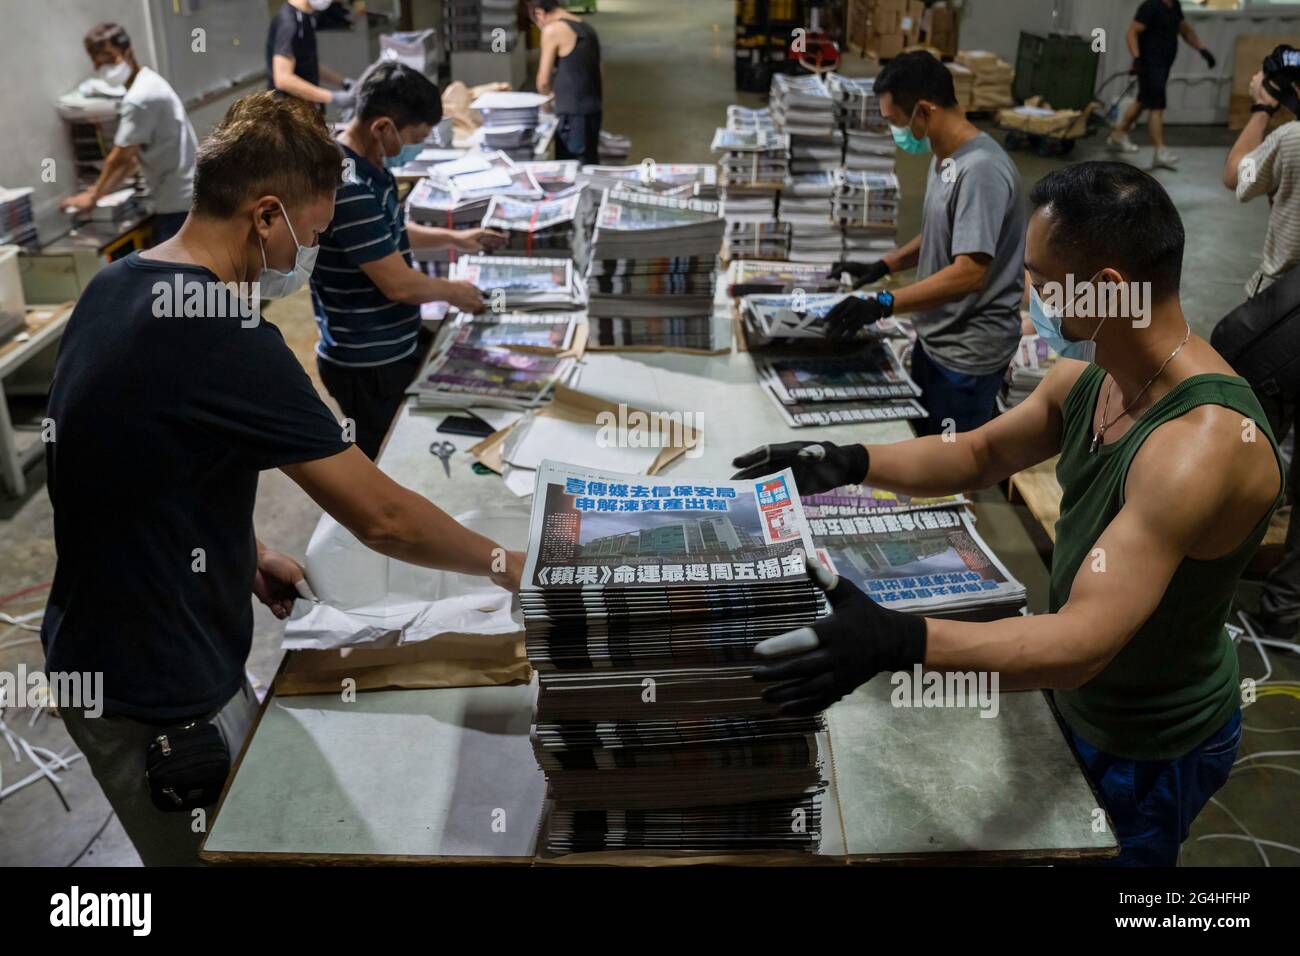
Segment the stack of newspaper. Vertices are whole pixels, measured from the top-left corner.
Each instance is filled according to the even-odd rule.
[[[34,190],[30,187],[11,189],[0,187],[0,244],[27,245],[35,242],[37,238],[31,199]]]
[[[486,148],[503,151],[513,159],[525,160],[532,158],[535,132],[538,125],[538,108],[550,98],[534,93],[518,91],[492,91],[479,96],[472,103],[471,108],[480,111],[484,119],[483,132],[483,143]]]
[[[920,390],[907,374],[894,348],[885,340],[871,340],[854,347],[853,351],[829,354],[789,348],[775,354],[752,352],[762,389],[791,427],[812,427],[844,423],[918,419],[926,417],[926,410],[917,400]]]
[[[717,199],[718,195],[718,166],[711,164],[658,164],[648,160],[640,164],[629,166],[582,166],[580,182],[594,189],[642,191],[679,198]]]
[[[788,136],[764,129],[738,130],[719,128],[716,132],[710,149],[723,157],[718,161],[722,169],[724,186],[779,189],[788,173],[790,144]]]
[[[458,314],[444,334],[446,343],[477,348],[507,348],[557,354],[566,351],[573,345],[576,330],[584,321],[583,312],[537,313],[506,312],[476,315]]]
[[[427,177],[418,182],[408,198],[408,208],[411,219],[419,223],[454,229],[474,228],[480,224],[494,196],[538,200],[543,198],[543,191],[530,170],[525,166],[514,163],[505,153],[498,151],[491,153],[468,153],[458,159],[432,166]]]
[[[730,221],[727,225],[724,237],[722,257],[730,262],[750,258],[783,259],[788,256],[790,244],[790,225],[783,222],[752,222]]]
[[[575,190],[581,164],[576,160],[549,160],[547,161],[531,161],[518,164],[530,173],[547,198],[556,198],[558,194],[565,193]]]
[[[830,276],[827,270],[818,264],[782,261],[742,260],[730,262],[726,275],[727,295],[736,298],[752,295],[792,294],[799,290],[806,294],[833,292],[839,288],[838,278]]]
[[[450,279],[467,281],[479,289],[494,311],[562,311],[580,308],[584,300],[582,284],[576,279],[572,259],[474,255],[459,257],[451,266],[449,274]]]
[[[1025,586],[1017,581],[978,535],[970,515],[961,509],[946,508],[853,516],[808,518],[821,562],[854,583],[876,601],[892,609],[931,616],[986,620],[1015,615],[1025,606]]]
[[[845,261],[875,261],[896,246],[900,194],[897,176],[892,172],[858,172],[840,169],[835,175],[835,194],[833,198],[833,215],[843,231]]]
[[[754,109],[732,104],[727,107],[726,116],[726,125],[728,129],[739,130],[775,130],[770,108]]]
[[[714,268],[724,229],[717,203],[693,199],[677,199],[617,188],[604,194],[589,241],[580,239],[580,256],[590,263],[587,272],[588,308],[593,345],[607,347],[666,347],[693,350],[714,350],[722,345],[730,329],[716,329],[713,314]]]
[[[1001,399],[1004,408],[1011,408],[1025,400],[1056,363],[1058,357],[1045,340],[1036,334],[1022,337],[1008,369]]]
[[[483,226],[504,232],[508,238],[505,246],[494,251],[499,255],[536,256],[569,256],[573,255],[575,222],[583,194],[575,190],[554,198],[542,200],[523,200],[499,195],[493,197],[482,221]]]
[[[788,248],[788,229],[777,222],[777,206],[781,187],[788,173],[789,159],[789,137],[768,129],[717,129],[711,149],[721,155],[723,216],[727,223],[727,233],[723,251],[724,258],[731,259],[751,255],[786,256]]]
[[[500,53],[513,49],[518,37],[516,0],[444,0],[443,31],[449,51],[478,51]]]
[[[551,811],[543,824],[542,849],[552,854],[619,849],[721,851],[788,849],[813,853],[819,846],[821,801],[829,771],[822,718],[778,717],[751,676],[753,648],[760,639],[810,624],[827,612],[826,600],[808,579],[803,561],[811,542],[789,471],[754,481],[671,482],[602,472],[544,461],[539,468],[520,600],[525,620],[527,654],[541,684],[531,742],[547,780]]]
[[[833,198],[835,190],[835,177],[833,172],[822,171],[791,176],[787,179],[780,200],[779,219],[791,228],[789,255],[791,260],[829,265],[841,259],[842,236],[833,219]]]
[[[852,171],[872,171],[891,172],[895,166],[896,148],[874,91],[874,78],[849,78],[837,73],[827,75],[827,85],[835,104],[837,119],[846,136],[845,168]]]
[[[533,354],[507,348],[452,344],[434,356],[419,374],[410,390],[420,407],[463,408],[473,405],[526,409],[534,407],[546,399],[555,386],[568,380],[577,366],[573,358],[554,355]]]

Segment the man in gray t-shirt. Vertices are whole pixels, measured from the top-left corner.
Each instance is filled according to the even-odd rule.
[[[85,46],[99,75],[111,85],[124,87],[126,91],[121,104],[113,147],[95,184],[63,202],[66,209],[79,212],[91,211],[100,198],[114,191],[139,166],[149,187],[154,211],[153,230],[155,244],[176,233],[191,207],[197,138],[180,98],[166,80],[150,68],[137,65],[127,32],[117,24],[105,23],[92,28],[85,37]]]
[[[916,267],[916,282],[870,299],[848,299],[829,318],[832,335],[847,338],[869,323],[896,313],[910,313],[919,337],[913,356],[913,372],[930,418],[917,426],[923,434],[962,432],[976,429],[993,417],[1000,383],[1020,339],[1020,308],[1024,291],[1024,251],[1027,217],[1020,175],[1011,159],[995,141],[970,123],[957,103],[951,73],[929,53],[919,52],[896,57],[876,78],[875,89],[899,149],[909,153],[935,153],[928,176],[921,235],[872,264],[840,263],[834,271],[851,273],[858,284],[872,283],[887,275]]]

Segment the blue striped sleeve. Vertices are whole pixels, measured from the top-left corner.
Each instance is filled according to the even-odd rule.
[[[392,220],[371,190],[361,183],[350,183],[340,186],[336,196],[334,217],[329,228],[322,237],[322,245],[342,255],[347,261],[356,266],[378,260],[401,250],[394,237]]]

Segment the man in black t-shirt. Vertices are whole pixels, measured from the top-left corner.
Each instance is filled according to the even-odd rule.
[[[266,48],[268,88],[320,105],[332,103],[342,110],[354,105],[354,95],[343,77],[319,62],[314,15],[330,7],[334,0],[287,0],[271,19]],[[332,91],[321,86],[322,79],[340,89]]]
[[[1130,72],[1137,76],[1138,95],[1117,127],[1108,138],[1107,145],[1114,152],[1135,153],[1139,150],[1128,135],[1143,111],[1149,111],[1148,126],[1154,149],[1152,168],[1177,169],[1178,157],[1165,148],[1163,119],[1167,103],[1167,84],[1176,55],[1180,36],[1201,55],[1210,71],[1216,68],[1216,58],[1202,43],[1184,16],[1180,0],[1143,0],[1128,31],[1127,43],[1134,62]]]
[[[253,627],[250,591],[279,617],[287,617],[305,575],[296,560],[265,547],[254,534],[253,513],[259,472],[278,467],[363,542],[385,555],[424,566],[489,576],[503,587],[516,590],[523,556],[466,529],[426,499],[392,482],[356,447],[322,401],[278,330],[259,316],[258,301],[287,295],[307,282],[321,236],[331,222],[342,157],[318,113],[301,101],[264,92],[241,99],[199,148],[192,211],[177,235],[150,250],[118,260],[98,273],[79,300],[62,339],[49,404],[54,439],[45,446],[58,561],[41,632],[48,674],[102,674],[100,704],[62,702],[65,722],[146,865],[195,863],[200,834],[192,832],[190,814],[155,810],[145,781],[146,749],[164,730],[200,720],[217,723],[232,754],[237,753],[256,707],[244,675]]]

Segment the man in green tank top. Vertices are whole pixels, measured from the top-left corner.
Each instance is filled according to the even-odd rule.
[[[880,446],[796,442],[759,448],[735,460],[745,478],[790,466],[804,495],[858,482],[914,496],[936,496],[989,486],[1056,455],[1063,496],[1052,567],[1050,613],[982,623],[915,617],[878,606],[843,578],[824,580],[834,613],[816,625],[761,643],[756,678],[773,683],[765,695],[793,713],[819,711],[881,671],[906,670],[919,663],[939,671],[996,672],[1002,690],[1050,689],[1081,758],[1114,823],[1124,864],[1173,865],[1193,819],[1228,777],[1241,736],[1237,657],[1224,627],[1239,577],[1256,549],[1284,490],[1280,460],[1265,416],[1250,388],[1186,322],[1179,294],[1185,235],[1179,214],[1159,182],[1134,167],[1117,163],[1080,163],[1047,175],[1033,190],[1025,256],[1035,324],[1063,357],[1026,401],[977,430]]]

